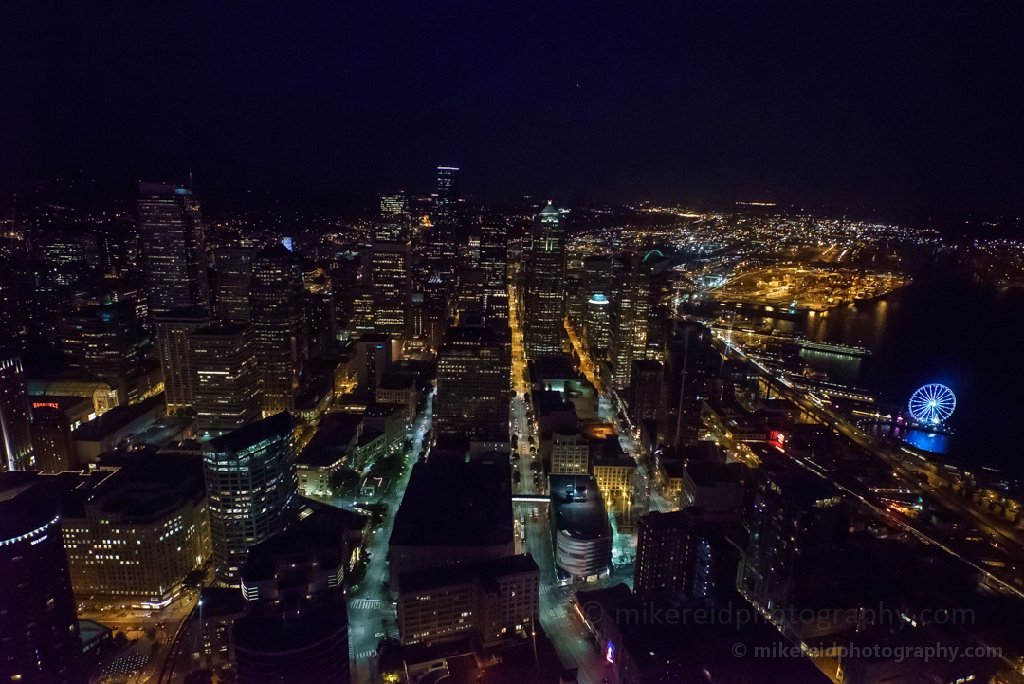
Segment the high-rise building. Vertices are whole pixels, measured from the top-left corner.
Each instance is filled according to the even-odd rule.
[[[460,219],[459,204],[459,168],[442,166],[437,168],[437,193],[435,207],[435,221],[432,228],[431,241],[428,257],[431,272],[442,274],[450,288],[453,284],[451,281],[457,265],[457,242]]]
[[[797,466],[786,465],[756,468],[754,501],[749,516],[750,536],[738,582],[740,592],[756,606],[775,615],[790,615],[807,607],[814,607],[836,587],[838,551],[849,524],[840,493],[831,483]],[[779,626],[786,635],[794,625],[783,624]]]
[[[507,277],[508,264],[507,225],[502,223],[492,223],[481,226],[480,251],[480,267],[484,273],[483,292],[483,314],[487,320],[496,319],[507,321],[509,317],[509,308]]]
[[[524,324],[524,339],[526,355],[531,358],[562,353],[564,306],[565,239],[558,210],[550,202],[535,218],[529,249],[526,255],[526,288]]]
[[[216,323],[197,329],[188,335],[188,362],[192,377],[193,410],[199,434],[209,433],[213,435],[227,433],[247,425],[261,416],[261,399],[257,355],[257,335],[254,325],[239,323]]]
[[[30,425],[31,413],[25,374],[20,357],[0,357],[0,432],[2,437],[3,457],[0,463],[0,471],[19,471],[33,469],[36,463],[32,442]]]
[[[81,668],[82,648],[75,602],[63,543],[59,510],[59,493],[51,477],[25,473],[0,473],[0,626],[0,681],[32,684],[83,684],[86,680]]]
[[[113,473],[102,472],[91,474],[90,483],[74,488],[65,504],[64,535],[74,591],[79,598],[101,599],[146,609],[163,608],[182,592],[188,574],[201,567],[212,556],[208,506],[201,459],[196,455],[173,454],[137,457]]]
[[[411,242],[399,242],[375,241],[371,248],[371,277],[374,308],[374,327],[376,332],[392,335],[398,338],[406,338],[409,325],[407,319],[411,286]]]
[[[602,293],[595,293],[587,302],[584,334],[583,339],[591,358],[595,360],[607,360],[611,337],[610,324],[610,302]]]
[[[120,403],[127,403],[125,380],[138,371],[142,340],[133,302],[126,301],[112,304],[87,306],[64,318],[61,324],[61,337],[63,349],[71,367],[78,369],[88,377],[105,381],[118,389]]]
[[[434,405],[434,425],[438,435],[462,437],[473,436],[509,436],[510,359],[497,331],[483,325],[461,325],[448,328],[444,345],[437,356],[437,392]]]
[[[159,357],[164,380],[164,388],[168,415],[179,415],[192,413],[193,407],[193,391],[194,375],[191,368],[189,353],[189,334],[198,329],[208,326],[211,320],[208,311],[200,306],[154,314],[153,319]]]
[[[636,560],[634,570],[634,593],[643,599],[683,592],[686,581],[687,546],[691,523],[691,517],[685,509],[665,513],[654,511],[642,517],[639,522]]]
[[[233,630],[239,684],[347,684],[350,680],[347,608],[343,582],[352,562],[349,535],[353,514],[342,510],[311,506],[303,508],[300,520],[287,529],[250,548],[240,578],[246,605],[245,616],[235,620]]]
[[[218,247],[213,250],[216,283],[214,291],[215,310],[218,318],[225,321],[244,322],[251,322],[250,293],[252,285],[252,262],[258,252],[258,248],[244,247]]]
[[[380,213],[382,218],[387,220],[402,219],[408,219],[409,215],[409,204],[408,199],[403,191],[393,195],[380,195]]]
[[[301,365],[306,355],[303,313],[303,287],[301,266],[295,255],[279,244],[259,253],[253,261],[253,281],[251,293],[251,314],[258,338],[258,358],[263,411],[265,415],[294,410],[295,396],[298,390]]]
[[[659,361],[639,359],[633,361],[631,370],[628,397],[628,411],[634,425],[639,426],[642,420],[658,419],[661,407],[663,368]]]
[[[268,539],[285,527],[290,507],[297,496],[296,451],[294,436],[294,422],[289,413],[280,413],[207,442],[203,448],[206,485],[209,498],[209,509],[214,566],[220,581],[236,585],[249,548]]]
[[[321,356],[332,348],[338,332],[334,291],[331,276],[320,267],[303,273],[304,297],[304,313],[308,338],[308,351],[311,358]]]
[[[646,358],[647,346],[647,335],[650,313],[650,290],[648,270],[639,254],[631,254],[613,261],[613,298],[614,304],[611,308],[611,346],[610,353],[613,375],[613,384],[618,389],[624,389],[629,383],[633,360]]]
[[[198,306],[208,308],[209,304],[205,239],[199,203],[190,190],[163,184],[139,183],[138,230],[144,259],[147,284],[149,292],[149,308],[151,313],[167,312],[175,309]]]

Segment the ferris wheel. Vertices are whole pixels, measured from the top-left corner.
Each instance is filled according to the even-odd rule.
[[[916,422],[927,425],[939,425],[945,422],[952,414],[956,405],[956,399],[954,394],[947,386],[940,384],[928,384],[916,390],[912,395],[908,403],[908,410],[910,415]]]

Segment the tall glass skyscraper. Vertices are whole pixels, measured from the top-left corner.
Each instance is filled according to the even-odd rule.
[[[209,504],[214,566],[219,580],[230,585],[237,585],[248,549],[271,537],[285,527],[289,508],[297,496],[297,474],[295,460],[294,421],[289,413],[280,413],[209,441],[204,446],[205,475]]]
[[[163,184],[139,183],[138,230],[144,258],[150,312],[158,313],[186,307],[209,307],[204,234],[199,203],[190,190]]]
[[[428,256],[429,264],[431,272],[441,273],[449,284],[457,263],[457,237],[459,221],[459,168],[442,166],[437,168],[437,189],[435,223],[432,230],[431,245]]]
[[[35,461],[32,444],[30,423],[31,417],[26,380],[20,357],[0,357],[0,457],[0,472],[34,469]]]
[[[532,358],[560,353],[563,330],[564,306],[565,240],[558,210],[550,202],[535,218],[529,249],[526,255],[526,310],[524,318],[524,342],[527,356]]]
[[[257,344],[264,415],[293,410],[302,362],[306,354],[303,314],[303,290],[301,266],[297,257],[280,244],[259,253],[252,263],[251,316],[259,338]]]

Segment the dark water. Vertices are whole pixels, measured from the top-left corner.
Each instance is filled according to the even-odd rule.
[[[914,390],[927,383],[943,383],[956,394],[957,408],[947,423],[956,433],[940,442],[922,435],[912,435],[908,441],[946,453],[959,460],[1003,469],[1024,476],[1024,291],[999,292],[957,271],[951,262],[943,259],[924,265],[915,274],[913,283],[875,302],[832,310],[824,314],[798,316],[795,320],[773,319],[772,323],[780,329],[803,332],[808,338],[868,347],[874,355],[860,359],[804,351],[802,355],[808,364],[827,373],[836,380],[874,391],[883,405],[904,407]]]

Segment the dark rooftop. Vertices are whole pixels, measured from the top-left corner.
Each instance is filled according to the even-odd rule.
[[[237,452],[269,439],[279,439],[285,435],[290,434],[294,427],[294,420],[288,412],[282,412],[253,423],[216,438],[207,443],[209,450],[221,452]]]
[[[224,336],[226,337],[236,335],[241,332],[250,327],[250,324],[239,322],[220,322],[214,323],[198,329],[190,334],[200,336]]]
[[[559,355],[544,356],[528,361],[530,381],[564,379],[575,379],[579,376],[572,358],[564,353]]]
[[[538,564],[529,553],[470,563],[465,563],[404,573],[399,577],[399,585],[402,589],[402,593],[410,593],[458,584],[475,579],[479,580],[484,587],[490,590],[495,589],[497,585],[496,580],[505,576],[529,572],[539,572]]]
[[[97,418],[82,425],[71,434],[76,441],[98,441],[123,428],[153,410],[158,410],[164,406],[165,395],[162,393],[138,403],[118,406],[106,412]]]
[[[571,537],[583,540],[610,537],[612,532],[601,494],[593,477],[580,475],[550,475],[551,500],[558,530],[567,532]]]
[[[464,463],[420,462],[414,465],[406,492],[395,518],[390,543],[394,545],[425,546],[484,546],[510,543],[513,539],[513,515],[511,497],[511,467],[508,462],[474,461]]]
[[[725,464],[700,462],[686,464],[686,471],[691,480],[699,487],[714,487],[724,485],[730,485],[741,486],[745,479],[748,470],[747,466],[741,463],[733,463]]]

